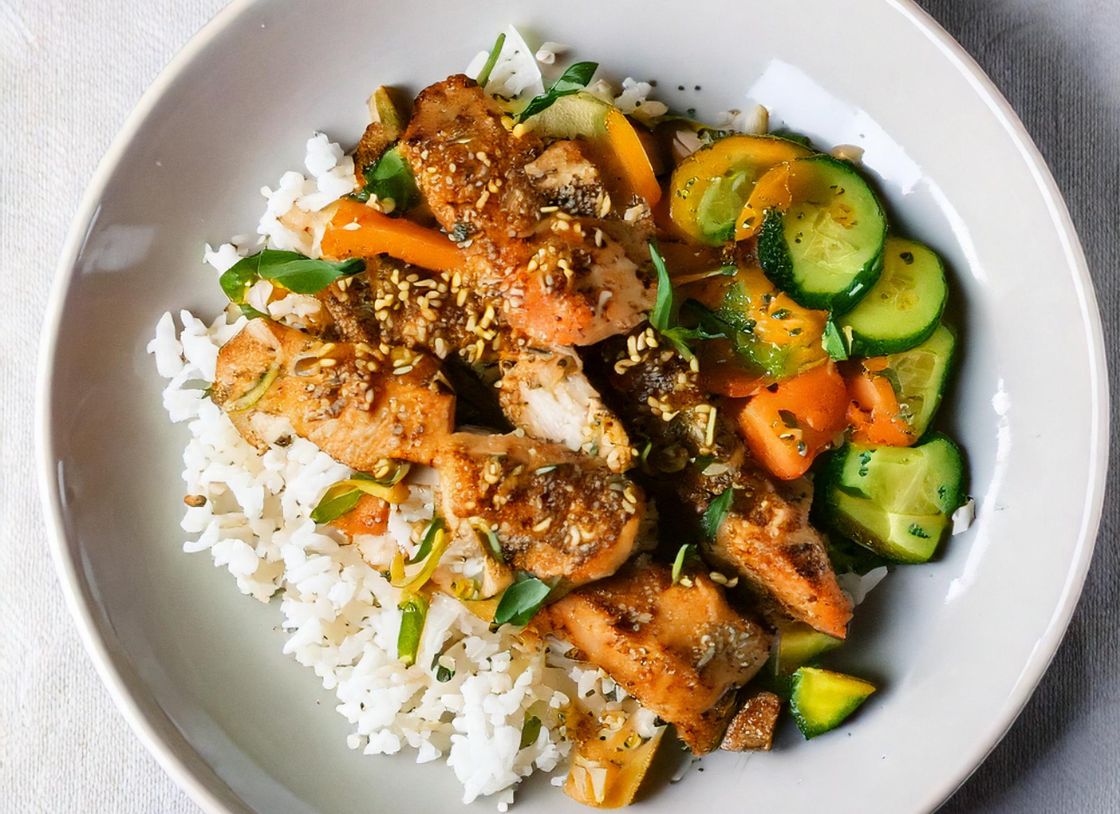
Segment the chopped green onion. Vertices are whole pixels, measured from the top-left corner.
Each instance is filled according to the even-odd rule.
[[[476,80],[479,86],[484,88],[488,82],[491,74],[498,60],[506,39],[506,33],[500,33],[497,38],[491,50],[485,63]]]
[[[479,534],[485,550],[489,552],[497,562],[504,564],[506,561],[505,555],[496,533],[490,525],[484,519],[477,517],[472,517],[469,522],[472,527]]]
[[[226,404],[226,411],[231,412],[237,412],[246,410],[258,403],[279,376],[279,365],[274,365],[267,370],[247,392],[238,398]]]
[[[444,654],[440,653],[434,657],[430,668],[434,671],[437,682],[445,683],[455,676],[455,671],[454,667],[448,667],[444,665],[442,661]]]
[[[329,523],[355,508],[364,493],[392,503],[400,503],[407,499],[409,494],[408,487],[400,483],[411,467],[407,462],[398,462],[397,468],[388,479],[378,480],[365,473],[356,472],[350,478],[331,485],[324,494],[310,516],[314,522],[322,524]]]
[[[696,548],[696,544],[684,544],[679,549],[673,563],[671,571],[671,584],[677,584],[681,578],[684,567],[688,558],[695,554]]]
[[[733,489],[729,487],[713,500],[704,512],[702,518],[702,526],[707,539],[714,540],[729,510],[733,496]]]
[[[405,597],[398,606],[401,613],[401,619],[397,645],[398,659],[407,666],[414,664],[417,656],[424,624],[429,604],[421,594],[410,594]]]
[[[431,553],[433,545],[439,532],[444,529],[444,521],[440,516],[436,515],[429,524],[422,539],[421,543],[414,555],[409,561],[410,564],[415,564],[423,560]]]

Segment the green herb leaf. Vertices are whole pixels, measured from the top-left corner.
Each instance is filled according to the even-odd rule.
[[[499,33],[485,63],[476,80],[479,86],[484,88],[488,82],[491,74],[498,60],[506,39],[506,33]]]
[[[268,315],[258,310],[247,303],[242,302],[237,304],[241,313],[249,319],[263,318],[267,318]]]
[[[363,494],[360,490],[356,489],[345,491],[332,495],[329,488],[323,498],[311,513],[310,517],[316,524],[326,524],[351,511],[356,507]]]
[[[649,321],[652,327],[659,332],[663,333],[671,329],[673,320],[673,313],[674,295],[672,283],[664,259],[655,242],[649,241],[649,252],[658,280],[655,304],[650,313]]]
[[[437,682],[445,683],[455,676],[455,671],[453,667],[447,667],[440,661],[443,657],[444,653],[437,653],[433,659],[430,667],[434,671]]]
[[[706,536],[710,540],[714,540],[730,508],[733,497],[733,489],[729,487],[718,496],[712,500],[702,517],[702,527]]]
[[[675,584],[680,581],[687,559],[695,554],[696,548],[696,544],[684,544],[679,549],[673,563],[671,571],[671,584]]]
[[[270,280],[295,293],[308,294],[316,293],[337,280],[361,272],[366,265],[359,257],[337,262],[311,259],[296,252],[266,249],[241,260],[221,275],[219,282],[223,290],[232,302],[242,304],[247,290],[258,278]]]
[[[576,63],[570,66],[545,93],[531,99],[519,115],[518,120],[523,121],[553,105],[559,98],[579,92],[587,86],[598,67],[598,63],[585,61]]]
[[[422,539],[421,543],[413,557],[408,561],[411,565],[420,562],[426,558],[430,553],[437,534],[444,528],[444,521],[440,516],[436,515],[429,524]]]
[[[549,584],[527,573],[520,573],[515,582],[504,591],[498,604],[493,621],[494,627],[507,623],[520,627],[526,625],[540,609],[553,588]]]
[[[364,170],[363,175],[365,183],[361,191],[352,196],[363,202],[374,196],[380,201],[392,200],[395,204],[391,214],[399,214],[410,209],[420,201],[420,194],[410,167],[404,160],[396,146],[385,151],[379,159]]]
[[[655,242],[649,241],[649,253],[658,278],[658,283],[654,307],[650,313],[649,321],[651,326],[674,347],[681,356],[690,361],[694,356],[690,343],[697,340],[720,338],[725,336],[721,327],[715,331],[709,327],[719,321],[711,310],[694,300],[688,300],[682,307],[682,312],[696,316],[700,323],[695,327],[687,327],[677,324],[677,317],[675,313],[673,284],[662,256]]]
[[[839,361],[847,360],[849,357],[849,349],[842,333],[835,323],[830,318],[825,325],[821,344],[832,360]]]
[[[524,722],[519,745],[519,750],[524,749],[535,744],[542,728],[542,721],[536,716],[527,716]]]
[[[401,612],[401,620],[397,645],[398,659],[407,666],[414,664],[419,649],[421,636],[429,604],[421,594],[413,594],[402,600],[398,607]]]
[[[487,549],[497,562],[504,564],[506,560],[504,552],[496,533],[493,528],[483,522],[472,526],[478,534],[480,534]]]

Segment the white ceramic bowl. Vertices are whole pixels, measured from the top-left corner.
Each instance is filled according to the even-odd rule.
[[[659,79],[661,99],[710,114],[755,99],[823,143],[863,145],[898,228],[938,248],[952,270],[954,320],[963,330],[963,365],[942,415],[967,452],[979,519],[970,533],[953,539],[938,563],[897,571],[859,610],[844,657],[857,673],[877,678],[884,689],[848,727],[808,744],[789,731],[772,754],[714,756],[673,787],[658,778],[640,806],[645,810],[907,812],[929,810],[951,793],[993,746],[1026,701],[1058,645],[1082,585],[1099,521],[1107,456],[1107,397],[1100,322],[1081,249],[1054,182],[1020,123],[987,78],[944,32],[906,0],[670,3],[618,2],[488,3],[272,2],[235,2],[193,39],[145,96],[102,163],[75,220],[52,295],[40,372],[39,447],[46,512],[61,579],[87,646],[124,714],[167,769],[207,811],[322,812],[455,810],[457,791],[449,770],[396,758],[366,758],[345,748],[346,725],[312,673],[280,654],[279,610],[244,599],[206,557],[181,554],[179,457],[185,431],[168,425],[159,403],[160,380],[143,348],[161,311],[183,307],[215,313],[223,302],[211,275],[199,266],[201,243],[252,230],[261,204],[255,190],[301,162],[303,142],[316,128],[353,143],[365,122],[364,98],[377,83],[420,85],[459,70],[507,21],[576,47],[575,57],[599,60],[611,75]],[[558,812],[578,807],[541,782],[520,791],[520,811]]]

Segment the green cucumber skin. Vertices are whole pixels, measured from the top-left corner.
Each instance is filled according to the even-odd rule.
[[[814,292],[803,289],[795,279],[792,258],[784,234],[784,214],[774,209],[767,211],[758,235],[758,260],[769,279],[803,307],[821,310],[831,310],[834,316],[844,314],[853,308],[871,288],[878,279],[882,270],[883,252],[888,230],[886,215],[881,203],[869,185],[868,191],[875,206],[875,214],[883,223],[877,251],[853,277],[845,290],[834,292]],[[799,160],[822,163],[852,176],[863,184],[868,184],[849,163],[823,154]]]
[[[947,348],[942,351],[942,366],[940,379],[936,383],[936,387],[930,389],[927,398],[932,398],[932,404],[925,412],[920,421],[911,421],[911,428],[915,436],[920,439],[918,443],[923,443],[927,440],[926,435],[928,430],[937,414],[943,399],[945,391],[952,376],[957,358],[957,336],[953,329],[943,323],[938,323],[925,342],[932,338],[941,330],[947,335]]]
[[[925,341],[936,331],[948,301],[948,283],[943,261],[937,253],[916,241],[909,241],[922,247],[935,262],[941,281],[941,296],[934,313],[918,328],[907,334],[896,337],[888,337],[876,336],[871,332],[859,330],[855,325],[850,324],[850,319],[855,314],[847,313],[848,320],[842,320],[840,326],[851,330],[851,355],[870,357],[899,353],[913,348]],[[886,250],[884,243],[884,258]]]
[[[857,489],[842,484],[844,469],[849,457],[874,448],[849,444],[830,454],[821,472],[818,488],[819,509],[814,505],[816,519],[828,528],[879,556],[900,564],[919,564],[929,561],[948,536],[951,529],[950,514],[963,503],[965,491],[964,462],[959,446],[945,435],[935,431],[917,449],[932,444],[945,444],[949,446],[950,457],[955,463],[956,471],[951,473],[950,482],[957,484],[954,490],[937,498],[938,508],[943,519],[938,534],[923,538],[906,539],[902,541],[880,538],[843,510],[839,503],[845,498],[866,501],[868,511],[878,511],[889,517],[892,513],[888,510],[881,508]],[[894,517],[905,516],[895,511]],[[938,515],[926,515],[931,520]]]
[[[812,699],[803,697],[808,693],[806,668],[800,668],[792,675],[790,697],[790,710],[798,728],[807,740],[826,733],[838,727],[847,719],[869,698],[871,693],[854,694],[845,699],[843,703],[834,707],[828,711],[827,717],[820,716],[817,712],[807,709],[811,705]],[[836,674],[844,678],[852,678],[841,674]]]

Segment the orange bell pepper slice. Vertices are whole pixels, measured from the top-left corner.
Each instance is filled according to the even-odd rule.
[[[778,479],[791,480],[804,475],[817,455],[829,447],[836,437],[847,425],[848,392],[844,380],[833,362],[829,362],[765,389],[746,401],[734,402],[732,409],[740,432],[755,459]]]
[[[625,181],[632,191],[644,198],[651,208],[655,207],[661,199],[662,191],[653,169],[652,164],[639,136],[628,118],[616,108],[611,108],[606,116],[605,125],[606,139]]]
[[[863,359],[847,377],[847,384],[850,400],[847,413],[848,421],[852,429],[852,441],[864,444],[892,446],[909,446],[917,441],[908,424],[902,416],[897,396],[889,380],[878,373],[887,367],[886,357]]]
[[[343,198],[324,234],[321,244],[323,256],[337,260],[353,257],[368,257],[385,254],[419,267],[436,271],[452,271],[462,267],[464,260],[462,252],[444,234],[401,218],[392,218],[356,201]]]
[[[791,179],[792,175],[790,163],[781,163],[766,172],[756,183],[738,218],[734,237],[738,241],[753,237],[761,228],[767,211],[771,209],[788,210],[792,203]]]

